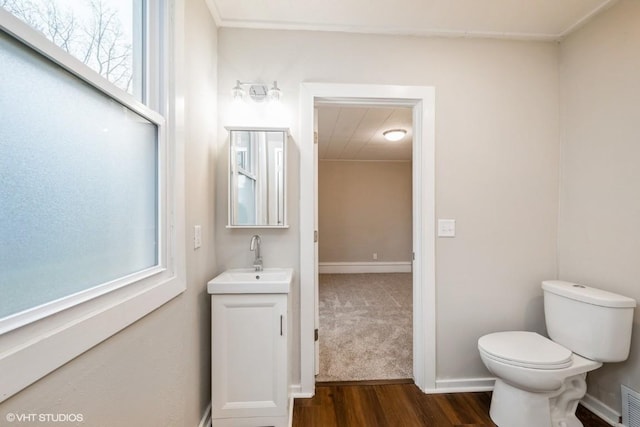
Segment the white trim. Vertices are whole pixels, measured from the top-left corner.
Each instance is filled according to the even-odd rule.
[[[310,398],[314,396],[314,393],[304,393],[301,391],[302,389],[300,384],[291,384],[289,390],[290,396],[295,399],[298,398]]]
[[[205,0],[205,2],[215,23],[218,28],[222,26],[222,20],[215,1],[213,0]]]
[[[19,330],[1,337],[3,346],[0,356],[0,403],[24,388],[133,323],[173,298],[184,290],[184,282],[175,280],[146,287],[124,298],[111,296],[111,302],[96,301],[92,304],[84,304],[69,310],[64,323],[55,320],[45,319],[47,325],[53,323],[56,328],[42,328],[36,335],[29,327],[27,331]],[[131,285],[121,291],[129,292],[137,285]]]
[[[294,399],[303,398],[310,398],[314,397],[314,393],[307,393],[297,392],[299,393],[292,394],[292,396]]]
[[[114,85],[94,70],[63,50],[56,46],[41,33],[17,18],[4,9],[0,7],[0,27],[8,34],[35,51],[114,100],[156,124],[164,122],[164,118],[160,114],[143,104],[132,95]]]
[[[212,423],[211,412],[211,402],[210,402],[205,410],[205,411],[198,425],[198,427],[211,427]]]
[[[412,270],[412,263],[409,261],[405,262],[327,262],[319,263],[319,273],[324,274],[346,274],[369,273],[410,273]]]
[[[565,38],[572,33],[583,26],[590,21],[597,15],[609,8],[613,6],[619,0],[606,0],[605,2],[597,6],[591,11],[586,14],[577,21],[571,25],[557,36],[557,40],[560,41]]]
[[[225,228],[230,229],[287,229],[291,227],[287,224],[288,225],[226,225]]]
[[[289,398],[289,403],[288,420],[288,424],[287,422],[288,427],[292,427],[293,425],[293,420],[294,402],[294,398],[295,397],[291,396]]]
[[[357,84],[302,83],[300,89],[300,133],[295,140],[299,142],[300,158],[300,342],[301,393],[313,395],[315,390],[314,347],[313,333],[315,326],[315,311],[314,278],[316,272],[314,262],[314,215],[317,208],[314,193],[314,176],[316,168],[314,156],[313,132],[314,102],[348,101],[369,105],[375,103],[413,107],[414,136],[413,153],[414,170],[413,177],[413,192],[414,214],[414,252],[415,256],[413,296],[414,304],[413,337],[414,345],[414,381],[422,390],[435,389],[436,348],[435,256],[435,87],[421,86],[365,85]]]
[[[7,316],[0,319],[0,335],[33,323],[74,307],[81,304],[132,284],[147,281],[157,280],[156,276],[160,277],[160,275],[166,270],[158,265],[150,268],[89,288],[74,293]]]
[[[349,25],[337,24],[322,24],[307,22],[287,22],[243,19],[230,19],[222,17],[214,0],[205,0],[217,27],[283,30],[338,32],[409,36],[459,38],[500,39],[530,41],[559,41],[588,22],[600,13],[615,4],[619,0],[607,0],[602,4],[598,5],[564,30],[559,33],[539,33],[488,31],[433,29],[386,26]]]
[[[319,157],[318,162],[339,162],[362,163],[412,163],[412,160],[397,160],[375,159],[332,159],[328,158],[320,159]]]
[[[617,422],[621,416],[621,414],[605,404],[591,395],[587,393],[582,399],[580,403],[586,408],[609,424],[613,426],[623,426]]]
[[[413,151],[413,226],[414,268],[413,291],[414,311],[413,315],[414,353],[413,373],[416,385],[423,390],[432,389],[436,384],[436,350],[437,344],[436,321],[435,240],[436,219],[435,211],[435,88],[430,88],[414,88],[410,90],[420,97],[420,102],[413,107],[414,136]]]
[[[557,41],[561,36],[557,34],[514,32],[470,31],[452,30],[438,30],[417,28],[395,27],[387,27],[383,28],[372,26],[316,24],[271,22],[227,19],[221,19],[217,26],[228,28],[263,29],[274,30],[309,31],[334,32],[341,32],[361,34],[373,34],[407,36],[458,38],[502,39],[511,40],[534,41]],[[216,19],[217,13],[212,12],[212,16]],[[213,3],[213,0],[207,0],[207,3]]]
[[[284,179],[283,183],[284,193],[282,205],[284,208],[282,224],[263,224],[249,225],[231,224],[233,215],[232,207],[235,203],[233,199],[236,192],[228,191],[227,204],[227,224],[224,228],[231,229],[289,229],[287,210],[287,201],[289,196],[287,188],[288,186],[287,174],[288,162],[288,155],[291,133],[289,127],[279,127],[257,126],[253,127],[241,126],[225,126],[225,130],[227,131],[229,140],[227,157],[231,166],[236,160],[231,157],[231,132],[235,131],[284,132],[284,154],[283,159]],[[232,185],[232,173],[227,173],[227,187],[230,191]]]
[[[495,383],[495,378],[491,377],[484,378],[472,378],[450,379],[440,379],[436,381],[436,389],[425,391],[428,393],[465,393],[469,392],[492,391]]]

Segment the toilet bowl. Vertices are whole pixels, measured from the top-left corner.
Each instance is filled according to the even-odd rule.
[[[577,405],[586,392],[586,373],[602,367],[603,362],[623,361],[627,359],[630,349],[631,329],[636,301],[630,298],[578,284],[560,281],[544,281],[543,285],[545,320],[549,334],[549,339],[535,332],[521,331],[511,331],[491,333],[478,339],[478,349],[482,360],[486,367],[496,378],[489,415],[499,427],[582,427],[581,423],[575,415]]]
[[[490,414],[493,421],[500,427],[580,427],[581,425],[575,416],[575,410],[579,401],[586,392],[586,373],[601,367],[602,363],[584,358],[534,332],[516,331],[492,333],[483,337],[477,342],[482,361],[490,372],[497,377],[492,398]]]

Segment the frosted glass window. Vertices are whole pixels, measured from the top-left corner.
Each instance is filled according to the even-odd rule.
[[[158,265],[158,126],[115,101],[0,31],[0,62],[1,66],[0,95],[0,318],[70,295],[154,266]]]

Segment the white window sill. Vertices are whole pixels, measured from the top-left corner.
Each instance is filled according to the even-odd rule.
[[[163,282],[153,284],[145,283],[133,284],[34,323],[4,334],[0,338],[0,403],[51,372],[165,304],[185,290],[185,282],[183,278],[174,277]]]

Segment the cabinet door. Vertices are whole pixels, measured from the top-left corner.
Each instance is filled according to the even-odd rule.
[[[287,296],[282,294],[212,295],[212,418],[277,416],[286,415],[287,405],[287,361],[286,324]]]

